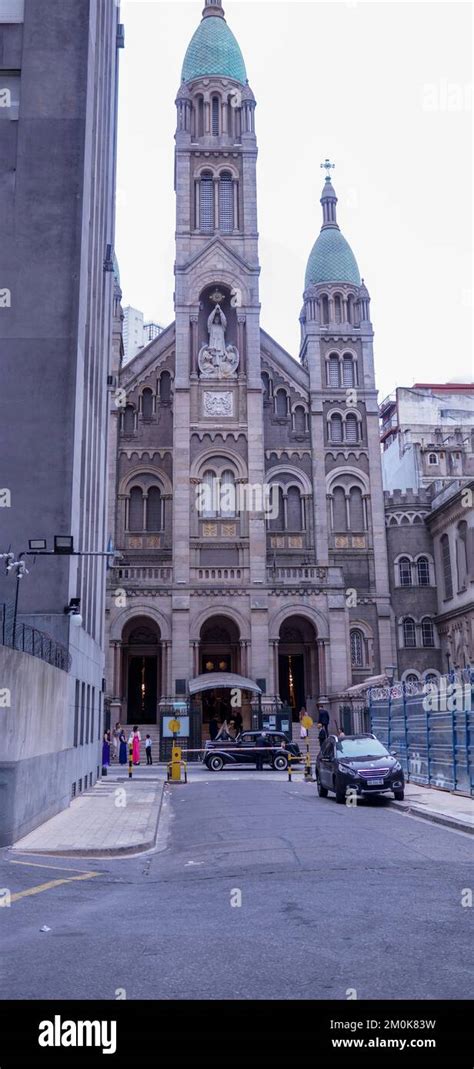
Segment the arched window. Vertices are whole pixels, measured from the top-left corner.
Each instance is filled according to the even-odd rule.
[[[403,620],[403,640],[405,648],[416,648],[416,628],[414,620],[408,617]]]
[[[304,434],[306,430],[306,417],[304,408],[301,406],[297,406],[294,411],[293,418],[294,432],[300,434]]]
[[[399,560],[398,566],[399,568],[399,585],[403,587],[412,586],[412,581],[411,562],[408,557],[404,557]]]
[[[340,381],[339,359],[337,355],[329,357],[328,366],[328,385],[335,387],[339,387]]]
[[[355,324],[354,309],[354,298],[352,294],[349,294],[347,301],[347,316],[349,324]]]
[[[438,455],[435,453],[430,453],[428,459],[428,463],[433,466],[438,464]]]
[[[123,416],[123,434],[130,434],[134,433],[135,427],[135,413],[134,409],[132,405],[126,405]]]
[[[424,557],[419,557],[416,565],[417,571],[418,585],[422,586],[426,586],[430,584],[430,576],[429,563],[428,558]]]
[[[220,176],[219,187],[219,227],[221,232],[228,233],[232,232],[234,228],[233,184],[232,176],[230,172],[222,172]]]
[[[279,485],[278,490],[278,508],[277,515],[269,520],[269,530],[276,532],[283,532],[285,529],[285,513],[283,491]],[[274,499],[272,491],[271,500],[273,504]]]
[[[211,172],[204,172],[201,176],[199,194],[199,226],[201,231],[210,232],[214,231],[214,191],[213,176]]]
[[[345,438],[347,443],[356,444],[359,440],[359,430],[357,417],[352,413],[347,416],[345,423]]]
[[[289,487],[287,497],[287,525],[289,531],[303,531],[302,503],[300,492],[297,487]]]
[[[355,386],[354,368],[353,360],[351,355],[345,355],[343,359],[343,386]]]
[[[147,388],[143,391],[142,398],[142,415],[144,419],[148,419],[152,418],[153,414],[153,394],[152,390]]]
[[[452,598],[453,594],[453,587],[451,563],[449,539],[445,533],[440,540],[442,565],[444,584],[444,595],[446,599]]]
[[[159,383],[160,401],[161,403],[165,403],[169,402],[171,395],[171,376],[169,372],[165,371],[161,374]]]
[[[357,487],[352,487],[350,491],[350,528],[352,532],[360,532],[365,530],[363,502],[361,489]]]
[[[342,322],[342,305],[341,296],[338,294],[336,294],[334,299],[335,321],[338,325]]]
[[[219,122],[219,98],[215,96],[212,99],[212,135],[218,136],[220,131]]]
[[[162,530],[162,501],[159,487],[151,487],[148,492],[146,514],[146,530],[149,532],[156,532]]]
[[[220,515],[226,517],[235,516],[236,512],[236,490],[234,473],[230,469],[223,472],[220,481]]]
[[[143,531],[143,492],[141,487],[135,486],[130,490],[129,509],[129,522],[128,527],[130,532],[139,532]]]
[[[468,572],[467,563],[467,521],[461,521],[458,525],[457,529],[456,548],[457,579],[458,591],[466,589]]]
[[[415,683],[419,682],[419,678],[417,674],[413,673],[408,673],[406,676],[404,681],[407,683]]]
[[[329,303],[327,295],[323,295],[321,299],[321,321],[324,325],[329,323]]]
[[[199,499],[200,505],[200,515],[204,518],[214,518],[217,514],[218,505],[217,494],[217,478],[215,472],[211,470],[206,470],[202,476]]]
[[[204,137],[204,102],[202,94],[197,101],[197,137]]]
[[[362,631],[359,629],[351,629],[350,636],[351,664],[353,668],[359,668],[364,667],[365,660],[364,655],[364,637]]]
[[[329,428],[330,430],[330,441],[334,443],[339,443],[343,441],[343,433],[342,418],[340,414],[336,413],[331,416]]]
[[[434,647],[434,634],[433,623],[432,618],[426,617],[422,619],[422,645],[425,647]]]
[[[343,487],[335,487],[333,494],[333,513],[334,531],[339,532],[347,532],[347,526],[346,497]]]
[[[288,407],[287,395],[284,389],[278,389],[276,395],[276,415],[280,417],[287,417]]]

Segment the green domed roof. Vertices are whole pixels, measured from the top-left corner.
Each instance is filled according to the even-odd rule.
[[[352,250],[337,226],[326,226],[321,231],[311,251],[308,261],[305,278],[305,289],[314,284],[329,282],[345,282],[360,286],[361,282],[358,266]]]
[[[182,82],[190,82],[196,78],[211,75],[219,75],[230,78],[243,84],[247,82],[246,70],[242,54],[237,41],[223,17],[219,16],[210,16],[203,19],[193,36],[186,52],[182,69]]]

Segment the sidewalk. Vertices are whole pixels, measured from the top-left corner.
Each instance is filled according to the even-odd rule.
[[[407,812],[439,824],[469,833],[474,835],[474,799],[442,790],[409,783],[405,785],[405,798],[403,802],[392,802],[391,804]]]
[[[63,856],[100,857],[131,854],[152,848],[155,843],[166,774],[165,767],[152,766],[148,774],[143,775],[144,770],[134,769],[133,780],[129,780],[126,772],[114,768],[91,789],[72,801],[69,807],[46,822],[15,843],[12,849],[22,853],[55,854]]]

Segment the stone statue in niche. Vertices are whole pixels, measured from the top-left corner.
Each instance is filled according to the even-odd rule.
[[[227,324],[227,320],[219,302],[223,298],[223,294],[214,294],[210,299],[216,301],[215,306],[208,318],[208,325],[209,341],[207,345],[202,346],[199,352],[198,360],[201,377],[208,379],[228,379],[234,377],[239,364],[239,354],[237,348],[232,345],[226,345],[225,333]]]

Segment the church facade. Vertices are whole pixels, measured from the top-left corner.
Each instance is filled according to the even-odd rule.
[[[248,727],[252,702],[290,705],[295,720],[303,705],[313,714],[323,702],[336,712],[342,691],[395,663],[395,636],[390,604],[370,300],[353,254],[338,226],[335,195],[328,168],[321,199],[323,225],[307,261],[299,354],[288,354],[260,325],[255,102],[238,43],[229,28],[219,0],[206,0],[202,20],[187,49],[177,99],[175,321],[122,368],[119,343],[115,344],[116,390],[111,408],[110,521],[114,545],[123,558],[109,573],[107,612],[109,643],[107,690],[114,722],[156,723],[161,705],[175,698],[200,703],[203,738],[213,709],[238,704]]]

